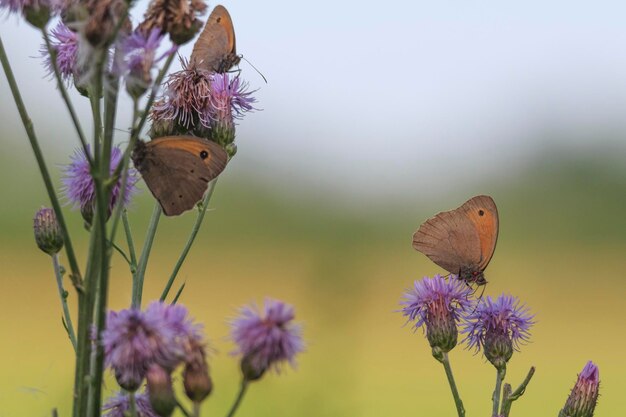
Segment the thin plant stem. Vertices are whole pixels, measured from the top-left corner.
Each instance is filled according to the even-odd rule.
[[[247,390],[249,382],[244,378],[242,381],[238,394],[230,410],[226,416],[227,417],[233,417],[235,414],[242,401],[245,394]]]
[[[161,84],[174,59],[175,53],[172,53],[167,59],[164,65],[160,71],[153,85],[143,113],[138,123],[132,127],[130,135],[129,144],[120,163],[112,176],[113,179],[117,178],[121,175],[123,170],[127,168],[131,153],[140,134],[144,126]]]
[[[191,248],[200,229],[217,181],[217,177],[209,184],[207,193],[202,201],[202,205],[199,211],[195,222],[185,246],[178,259],[159,300],[164,301],[168,294]]]
[[[176,401],[176,404],[177,406],[181,411],[185,417],[192,417],[192,416],[186,408],[178,401]]]
[[[129,221],[128,220],[127,212],[125,209],[122,214],[122,219],[126,237],[127,241],[130,258],[131,264],[131,271],[133,275],[135,274],[137,265],[137,261],[134,243],[131,230]]]
[[[194,402],[193,405],[193,412],[192,417],[200,417],[200,413],[201,409],[200,405],[202,405],[198,402]]]
[[[500,404],[501,395],[502,387],[502,383],[505,377],[506,373],[506,367],[504,366],[501,368],[497,368],[497,371],[495,387],[492,397],[493,405],[492,412],[492,416],[497,417]]]
[[[457,411],[459,417],[465,417],[465,410],[456,385],[451,367],[447,353],[443,353],[441,360],[440,360],[444,367],[445,371],[451,390],[453,396]]]
[[[512,406],[512,403],[521,397],[525,392],[526,388],[533,376],[535,372],[535,368],[533,365],[530,369],[527,375],[523,381],[520,385],[516,390],[511,392],[511,387],[509,384],[505,384],[505,391],[503,397],[501,410],[500,415],[504,417],[508,417]]]
[[[57,57],[57,51],[54,50],[51,44],[49,36],[45,28],[42,28],[42,33],[49,55],[55,77],[57,82],[57,86],[65,103],[73,123],[84,153],[89,164],[92,168],[94,163],[92,157],[89,152],[87,141],[75,111],[60,73],[56,59]]]
[[[124,251],[118,245],[113,242],[110,242],[111,246],[120,254],[129,266],[130,267],[132,267],[132,265],[131,261]]]
[[[51,256],[59,294],[62,306],[65,325],[68,335],[68,336],[76,353],[77,346],[76,337],[69,308],[67,302],[67,293],[63,287],[63,274],[61,266],[59,262],[59,254],[55,254]]]
[[[137,269],[133,282],[132,295],[132,308],[140,308],[141,306],[144,278],[148,260],[162,211],[160,205],[156,202],[148,228],[143,248],[138,262]]]
[[[6,54],[1,38],[0,39],[0,59],[19,113],[39,167],[51,204],[55,212],[64,241],[64,245],[71,272],[70,278],[79,295],[79,302],[82,297],[83,287],[82,277],[80,271],[66,223],[50,176],[34,130],[33,124],[28,114],[20,93]]]

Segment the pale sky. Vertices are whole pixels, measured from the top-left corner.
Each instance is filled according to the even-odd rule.
[[[239,151],[232,174],[253,173],[256,177],[290,182],[307,187],[370,194],[434,193],[433,189],[457,186],[495,176],[514,175],[547,147],[561,147],[567,151],[596,152],[607,146],[605,139],[626,149],[626,3],[618,1],[525,1],[521,2],[483,1],[325,1],[303,2],[270,0],[262,1],[223,1],[234,21],[239,51],[268,78],[268,85],[245,61],[240,65],[243,75],[257,91],[259,111],[241,121],[238,132]],[[45,77],[38,56],[39,37],[34,29],[12,16],[1,20],[0,33],[38,130],[51,128],[65,154],[77,145],[57,92]],[[26,140],[17,119],[4,76],[0,78],[0,122],[20,140]],[[83,117],[89,118],[88,103],[74,94],[73,98]],[[192,45],[185,46],[180,53],[188,57]],[[117,127],[124,128],[128,118],[121,117]],[[135,10],[141,10],[147,2],[139,2]],[[128,114],[128,101],[120,108]]]

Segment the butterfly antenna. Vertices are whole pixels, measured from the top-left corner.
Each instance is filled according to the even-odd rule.
[[[267,85],[268,83],[268,82],[266,78],[253,64],[242,55],[241,58],[242,59],[246,61],[262,78],[265,82]]]

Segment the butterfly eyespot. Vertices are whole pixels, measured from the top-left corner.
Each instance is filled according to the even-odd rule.
[[[483,216],[485,213],[481,208],[478,212],[479,216]]]
[[[203,160],[207,158],[208,156],[208,152],[206,150],[202,150],[200,153],[201,160],[202,158]]]

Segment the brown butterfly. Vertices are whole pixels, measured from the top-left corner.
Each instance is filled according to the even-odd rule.
[[[204,29],[195,44],[190,58],[191,64],[199,68],[213,72],[224,73],[240,62],[240,57],[236,52],[236,45],[234,29],[232,20],[226,8],[218,4],[213,10],[209,17]]]
[[[413,235],[413,247],[424,254],[441,267],[468,283],[483,285],[487,282],[484,276],[484,271],[492,258],[496,245],[498,234],[498,212],[495,203],[490,196],[480,195],[472,198],[456,209],[440,213],[424,222]]]
[[[168,136],[155,139],[148,142],[138,141],[133,151],[132,156],[133,163],[142,176],[148,187],[161,206],[165,215],[170,216],[178,215],[194,207],[202,198],[208,187],[208,183],[219,175],[225,168],[228,161],[227,154],[221,146],[211,141],[191,136]]]

